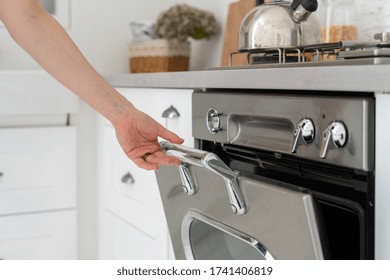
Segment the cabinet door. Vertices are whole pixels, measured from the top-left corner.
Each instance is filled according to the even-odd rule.
[[[100,227],[99,250],[100,258],[107,259],[162,259],[173,258],[172,249],[158,187],[154,172],[142,170],[133,164],[124,154],[116,140],[114,130],[106,120],[100,127],[101,134],[100,136],[102,153],[100,168],[101,177],[100,182],[101,186],[100,191]],[[186,145],[193,146],[191,131],[191,90],[149,89],[118,88],[119,92],[132,102],[138,109],[146,113],[162,124],[186,140]],[[162,118],[164,110],[172,106],[179,110],[180,118]]]
[[[117,88],[117,90],[135,105],[139,109],[152,117],[170,130],[177,134],[181,137],[185,139],[184,145],[193,146],[192,129],[192,90],[180,89],[149,89],[127,88]],[[176,110],[180,114],[176,118],[175,114],[169,114],[170,110]],[[168,117],[163,117],[163,115],[168,115]]]
[[[76,191],[76,131],[74,127],[51,127],[49,128],[28,128],[0,129],[0,215],[3,215],[75,207],[76,203],[75,195]]]
[[[103,121],[100,129],[100,142],[101,152],[99,160],[99,259],[167,259],[168,254],[167,229],[154,172],[138,168],[122,151],[116,139],[114,130],[108,123]]]
[[[101,229],[101,233],[104,237],[100,243],[100,258],[105,259],[152,260],[167,259],[167,252],[166,233],[164,229],[160,229],[152,235],[145,232],[107,209],[102,214],[102,220],[105,226]],[[156,221],[150,220],[151,223]]]
[[[69,211],[64,211],[41,213],[22,215],[13,215],[0,217],[0,259],[22,259],[27,260],[39,259],[43,260],[58,259],[77,259],[77,250],[76,246],[77,242],[76,229],[76,212],[71,210]]]
[[[162,207],[157,186],[157,182],[153,171],[149,171],[139,168],[124,154],[116,140],[114,130],[108,127],[105,134],[108,152],[108,156],[106,160],[107,166],[106,172],[108,179],[104,188],[103,193],[107,209],[108,209],[145,233],[151,235],[155,235],[160,234],[161,227],[166,225],[163,221]]]
[[[156,109],[156,94],[159,92],[155,89],[132,88],[116,88],[119,92],[131,102],[135,107],[144,112],[153,118],[156,119],[158,116]]]

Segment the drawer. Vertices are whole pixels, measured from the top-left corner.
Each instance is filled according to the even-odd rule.
[[[185,139],[184,145],[190,146],[194,145],[192,134],[192,90],[186,89],[155,89],[151,88],[147,89],[143,88],[117,88],[118,91],[135,105],[140,110],[148,114],[164,126],[184,139]],[[176,118],[163,118],[163,113],[171,108],[172,105],[178,112],[180,116]]]
[[[165,219],[156,178],[154,172],[141,169],[134,164],[124,153],[117,142],[114,134],[114,130],[106,127],[106,144],[108,149],[108,153],[106,159],[106,179],[104,183],[103,192],[105,207],[145,233],[153,235],[157,233],[162,226],[166,226]]]
[[[99,253],[99,259],[118,259],[122,260],[126,259],[131,260],[163,260],[168,258],[168,243],[167,228],[159,228],[157,237],[146,234],[114,213],[106,210],[103,214],[104,227],[102,229],[102,235],[100,240]]]
[[[159,116],[158,120],[168,129],[183,138],[186,141],[182,144],[193,148],[194,142],[192,135],[192,99],[192,90],[170,90],[169,93],[156,95],[155,103],[158,104],[156,112]],[[163,112],[167,112],[173,108],[177,110],[180,116],[173,118],[162,118]]]
[[[76,259],[77,255],[76,244],[77,246],[76,227],[76,211],[58,211],[60,212],[30,214],[24,215],[6,216],[0,217],[0,258],[7,260],[29,260],[38,259],[42,260],[61,259]]]
[[[47,127],[43,128],[30,128],[0,129],[0,215],[23,213],[34,211],[40,211],[54,209],[71,208],[76,206],[76,129],[73,127]]]

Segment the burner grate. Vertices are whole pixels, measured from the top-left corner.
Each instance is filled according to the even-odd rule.
[[[356,58],[360,58],[362,52],[369,53],[371,54],[365,57],[379,57],[382,52],[372,51],[376,50],[388,47],[388,46],[379,45],[378,42],[367,42],[345,41],[340,41],[340,42],[309,45],[289,48],[262,48],[244,51],[240,51],[231,53],[229,59],[229,66],[233,66],[233,57],[238,54],[247,53],[247,65],[260,64],[268,64],[272,63],[276,64],[297,63],[324,62],[335,60],[339,60]]]

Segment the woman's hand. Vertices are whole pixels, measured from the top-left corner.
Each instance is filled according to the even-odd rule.
[[[173,143],[180,144],[184,142],[180,137],[166,129],[160,124],[144,113],[134,108],[131,112],[123,117],[118,119],[114,125],[118,141],[126,155],[139,167],[149,170],[157,170],[160,165],[176,165],[180,164],[180,160],[167,155],[162,151],[158,142],[158,137],[164,138],[166,140]]]

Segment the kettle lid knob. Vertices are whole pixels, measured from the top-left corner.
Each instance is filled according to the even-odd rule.
[[[301,5],[306,11],[311,12],[315,12],[318,8],[318,1],[316,0],[293,0],[293,2],[291,6],[293,10],[295,10]]]

